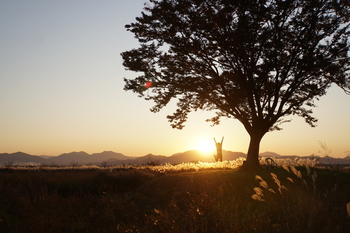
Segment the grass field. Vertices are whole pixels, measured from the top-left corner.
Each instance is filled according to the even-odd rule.
[[[258,232],[350,232],[350,218],[347,213],[346,205],[350,200],[350,172],[291,166],[278,167],[271,170],[272,174],[265,167],[256,172],[248,172],[220,166],[198,168],[194,163],[192,170],[189,163],[186,169],[170,169],[150,167],[135,168],[131,167],[114,169],[102,168],[80,169],[24,169],[4,168],[0,169],[0,232],[131,232]]]

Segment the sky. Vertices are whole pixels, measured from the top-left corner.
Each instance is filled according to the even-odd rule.
[[[135,93],[123,91],[124,82],[123,78],[134,78],[136,74],[124,69],[120,53],[138,47],[138,43],[131,32],[126,31],[124,25],[135,21],[135,17],[140,16],[145,0],[62,0],[58,1],[36,0],[14,0],[8,1],[2,0],[0,6],[0,153],[13,153],[19,151],[35,155],[49,155],[54,156],[75,151],[84,151],[91,154],[106,151],[113,151],[129,156],[143,156],[149,153],[170,156],[176,153],[198,148],[204,144],[214,146],[213,138],[219,141],[224,137],[223,150],[247,152],[249,141],[249,136],[239,121],[232,119],[223,119],[219,126],[212,127],[205,120],[215,114],[211,112],[197,112],[191,113],[184,129],[180,130],[171,128],[166,116],[176,111],[174,103],[157,113],[150,112],[153,103],[140,98]],[[350,150],[350,97],[339,88],[335,86],[330,88],[326,96],[322,97],[314,110],[314,117],[319,118],[318,127],[312,128],[300,118],[292,116],[292,122],[282,125],[284,130],[266,133],[261,143],[260,152],[270,151],[283,155],[308,156],[312,154],[323,155],[319,142],[324,143],[332,152],[330,156],[344,158]]]

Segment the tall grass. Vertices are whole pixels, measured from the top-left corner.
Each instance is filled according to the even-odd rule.
[[[30,165],[24,166],[9,164],[0,165],[0,170],[4,169],[19,170],[85,170],[101,170],[99,169],[108,170],[127,170],[129,169],[150,170],[170,173],[174,172],[193,171],[197,171],[209,169],[235,169],[241,166],[245,160],[245,158],[241,157],[235,160],[219,162],[203,162],[189,163],[171,164],[167,163],[162,165],[136,165],[124,164],[108,166],[106,163],[102,163],[101,166],[93,165],[78,165],[74,160],[70,166],[61,166],[53,165],[55,166],[45,165]],[[274,160],[278,166],[307,166],[314,167],[318,165],[316,159],[304,158],[286,159],[278,158],[274,158]],[[265,166],[267,165],[265,156],[260,159],[261,165]]]
[[[254,174],[236,169],[242,160],[231,162],[205,163],[153,166],[132,166],[128,165],[108,167],[82,166],[64,168],[60,167],[29,167],[0,168],[0,232],[146,232],[250,232],[350,232],[350,218],[347,212],[346,204],[350,202],[350,174],[339,171],[333,171],[295,164],[283,163],[269,172],[266,167]]]
[[[271,231],[276,230],[283,232],[346,232],[350,230],[349,220],[346,216],[346,204],[350,197],[350,189],[346,188],[341,191],[338,189],[340,184],[347,185],[339,177],[340,173],[335,173],[328,170],[312,170],[309,166],[303,167],[304,174],[293,166],[282,165],[283,169],[288,172],[285,174],[281,173],[281,177],[285,178],[284,182],[274,173],[270,173],[271,179],[269,185],[260,175],[255,177],[260,184],[253,189],[255,193],[251,196],[253,200],[263,202],[263,204],[269,214],[265,219],[270,223]],[[318,171],[322,174],[321,180],[318,180]],[[273,213],[278,213],[275,217]],[[341,174],[347,176],[349,174]]]

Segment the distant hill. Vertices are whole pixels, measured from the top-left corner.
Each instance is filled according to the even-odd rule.
[[[197,150],[191,150],[174,154],[170,156],[148,154],[140,157],[132,157],[123,155],[123,154],[110,151],[106,151],[99,153],[89,154],[83,151],[79,152],[64,153],[58,156],[40,156],[30,155],[22,152],[10,153],[12,154],[4,153],[0,154],[0,166],[7,163],[12,163],[15,165],[24,165],[28,164],[37,165],[41,164],[68,165],[75,163],[79,165],[100,165],[104,162],[108,165],[128,164],[132,165],[151,164],[164,164],[166,163],[175,164],[191,162],[215,162],[213,155],[206,155]],[[317,157],[319,163],[328,165],[343,164],[350,164],[350,156],[344,158],[322,157]],[[237,160],[240,157],[246,158],[246,154],[241,152],[235,152],[223,150],[223,161]],[[271,157],[285,159],[312,158],[310,157],[302,157],[294,155],[283,156],[273,152],[262,152],[259,156],[266,157]]]
[[[65,153],[58,156],[36,156],[27,154],[22,152],[18,152],[9,154],[10,153],[4,153],[0,154],[0,165],[7,163],[12,163],[15,165],[22,165],[31,164],[35,165],[44,164],[66,165],[70,165],[74,162],[80,165],[89,164],[93,164],[100,165],[104,161],[111,159],[116,159],[121,161],[130,159],[135,159],[135,157],[129,157],[122,154],[109,151],[105,151],[101,153],[95,153],[91,155],[85,152],[77,152]]]
[[[150,164],[164,164],[165,162],[168,157],[161,155],[157,155],[149,154],[144,156],[138,157],[129,157],[129,159],[122,160],[118,159],[111,159],[104,161],[109,165],[129,164],[133,165]]]
[[[109,151],[105,151],[101,153],[95,153],[91,155],[86,153],[87,152],[80,151],[82,152],[74,152],[62,154],[58,156],[48,158],[46,162],[51,163],[58,165],[68,165],[74,162],[78,163],[79,165],[88,164],[99,164],[103,162],[104,161],[111,159],[121,160],[121,161],[130,159],[134,159],[134,157],[129,157],[122,154]]]
[[[55,157],[55,156],[41,155],[39,156],[45,159],[52,158],[50,157]]]
[[[273,152],[263,152],[259,154],[261,157],[273,157],[278,158],[282,156],[278,154]]]
[[[20,164],[36,164],[45,163],[46,161],[47,160],[39,156],[30,155],[22,152],[17,152],[15,153],[10,153],[12,154],[5,153],[1,153],[0,156],[0,165],[7,163]]]
[[[180,153],[176,153],[168,157],[166,156],[149,154],[145,156],[140,157],[121,161],[122,160],[113,159],[107,160],[107,163],[115,165],[120,164],[148,164],[152,163],[159,164],[164,164],[166,163],[175,164],[201,161],[202,162],[215,162],[214,156],[210,155],[205,155],[197,150],[191,150]],[[246,153],[238,152],[227,151],[223,150],[223,157],[224,161],[227,160],[234,160],[240,157],[246,157]]]
[[[89,154],[85,152],[75,152],[65,153],[58,156],[34,156],[20,152],[9,154],[0,154],[0,165],[11,161],[15,164],[38,164],[71,165],[73,162],[79,165],[93,164],[98,165],[105,161],[108,165],[129,164],[166,164],[164,163],[176,164],[190,162],[214,162],[214,157],[211,155],[203,155],[199,150],[191,150],[184,152],[175,154],[171,156],[157,155],[149,154],[139,157],[132,157],[126,156],[120,153],[116,153],[111,151],[106,151],[99,153]],[[234,160],[240,157],[246,157],[245,153],[237,152],[227,151],[223,150],[223,160]]]
[[[105,151],[101,153],[96,153],[92,154],[92,158],[93,157],[100,160],[107,160],[112,158],[122,160],[132,159],[136,157],[134,157],[126,156],[120,153],[118,153],[111,151]]]
[[[245,153],[241,152],[237,152],[227,151],[223,150],[223,158],[224,162],[226,160],[230,161],[231,160],[235,160],[241,157],[246,158],[247,155]]]

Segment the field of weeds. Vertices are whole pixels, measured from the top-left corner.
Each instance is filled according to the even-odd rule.
[[[304,232],[350,232],[350,219],[345,205],[350,201],[350,173],[342,170],[332,170],[313,167],[311,162],[279,161],[279,166],[271,168],[263,166],[261,170],[253,173],[237,169],[241,160],[229,162],[154,166],[144,166],[96,167],[98,166],[61,168],[37,167],[1,167],[0,172],[0,232],[153,232]]]

